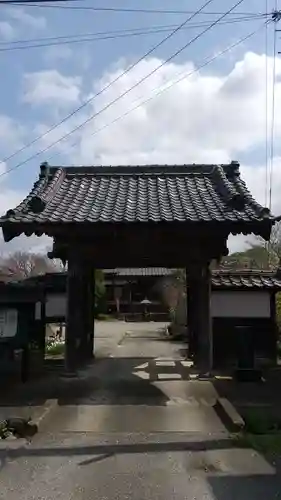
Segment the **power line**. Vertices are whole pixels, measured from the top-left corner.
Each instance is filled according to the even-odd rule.
[[[216,25],[220,21],[225,17],[245,0],[238,0],[231,8],[218,18],[200,33],[193,38],[186,44],[174,53],[167,59],[148,74],[131,87],[100,110],[92,115],[87,119],[82,122],[82,123],[60,138],[42,150],[32,155],[28,158],[22,162],[18,163],[13,169],[17,168],[23,165],[52,148],[60,142],[71,135],[78,130],[108,109],[131,91],[137,87],[143,82],[155,73],[160,69],[166,64],[172,60],[184,50],[197,40]],[[201,8],[203,8],[211,1],[210,1]]]
[[[74,38],[86,36],[92,36],[115,35],[126,33],[137,32],[147,30],[149,33],[149,30],[154,30],[167,29],[171,30],[179,26],[174,24],[170,24],[168,25],[153,25],[138,27],[133,27],[120,30],[113,30],[90,33],[82,33],[61,35],[57,36],[33,38],[29,39],[24,39],[8,41],[0,41],[0,45],[11,45],[25,43],[39,42],[57,40],[69,38]],[[260,19],[269,15],[265,14],[256,14],[251,16],[241,16],[220,22],[219,24],[226,24],[250,20]],[[203,26],[213,21],[211,20],[206,20],[193,24],[189,24],[186,29]]]
[[[15,0],[17,1],[11,0],[0,0],[0,4],[5,5],[32,5],[36,3],[37,4],[41,6],[41,4],[47,4],[51,2],[57,3],[74,2],[79,2],[83,0]]]
[[[277,0],[276,0],[275,5],[276,8],[273,15],[274,25],[273,48],[273,58],[272,81],[272,92],[271,115],[271,119],[270,142],[270,160],[269,183],[269,208],[271,211],[272,205],[272,190],[274,155],[274,142],[275,136],[274,138],[275,126],[275,97],[276,75],[276,67],[277,45],[277,30],[276,26],[281,18],[281,12],[277,10]]]
[[[136,62],[131,65],[123,72],[110,82],[93,96],[88,99],[64,118],[50,128],[43,134],[34,139],[29,143],[7,157],[2,160],[2,162],[6,162],[38,141],[42,139],[77,113],[112,86],[114,83],[118,82],[121,78],[127,74],[141,62],[158,48],[162,45],[179,31],[190,21],[207,6],[214,0],[208,0],[196,13],[188,17],[184,22],[179,25],[163,39],[155,45],[140,58]],[[242,3],[243,0],[241,0],[237,4]],[[219,20],[223,19],[223,15]],[[111,105],[110,103],[106,109]],[[100,113],[104,110],[102,110],[98,113]]]
[[[233,49],[253,36],[257,33],[269,23],[272,21],[268,20],[252,32],[243,37],[218,53],[210,58],[207,58],[203,63],[199,65],[194,69],[189,72],[184,72],[180,74],[176,80],[174,80],[169,84],[163,88],[156,87],[153,91],[153,95],[137,104],[137,105],[131,108],[126,112],[116,118],[110,122],[104,125],[90,134],[92,136],[96,135],[107,128],[123,119],[133,112],[140,108],[159,96],[168,91],[176,85],[196,73],[201,69],[207,66],[213,62],[217,59]],[[4,172],[0,175],[0,179],[3,176],[8,174],[23,165],[22,163],[15,166]],[[49,158],[49,160],[61,153],[57,152]],[[77,143],[77,141],[70,146],[70,148],[74,147]],[[36,156],[40,155],[43,151],[36,154]],[[24,162],[26,163],[31,159],[28,159]],[[50,148],[46,148],[47,151]]]
[[[204,62],[193,70],[187,73],[185,72],[180,74],[177,79],[173,81],[169,84],[163,88],[156,87],[152,92],[155,93],[148,98],[142,101],[135,106],[131,108],[127,111],[110,122],[104,125],[90,134],[91,137],[96,135],[104,130],[108,128],[112,125],[120,121],[126,117],[133,112],[142,107],[180,83],[187,78],[198,72],[201,69],[207,66],[226,53],[235,48],[242,43],[246,41],[256,34],[263,28],[273,21],[268,20],[252,32],[248,34],[221,51],[213,57],[209,58]],[[49,158],[49,160],[61,153],[57,152]],[[69,147],[71,148],[78,144],[78,141],[76,141]],[[5,171],[2,175],[5,175]]]
[[[87,5],[65,5],[66,2],[70,2],[72,3],[77,1],[81,2],[81,0],[12,0],[0,0],[0,4],[5,4],[17,6],[18,5],[22,6],[23,5],[32,7],[65,9],[78,10],[91,10],[97,12],[129,13],[138,13],[176,15],[194,14],[196,11],[185,10],[181,9],[156,9],[134,8],[103,7],[95,7]],[[251,15],[256,14],[260,15],[264,13],[259,12],[257,13],[252,11],[250,12],[245,12],[241,11],[236,13],[239,15]],[[225,12],[211,11],[203,12],[201,14],[208,15],[220,15]],[[49,5],[52,1],[53,5]],[[57,5],[61,3],[63,5]]]
[[[267,23],[265,33],[265,205],[263,206],[267,207],[268,193],[268,182],[269,178],[268,165],[268,25]],[[267,266],[269,267],[270,262],[269,241],[265,241],[265,248],[267,252]],[[265,0],[265,4],[266,12],[268,9],[268,0]]]
[[[141,36],[153,35],[168,32],[175,28],[175,25],[168,25],[157,28],[152,27],[146,30],[140,31],[142,30],[136,27],[136,31],[132,30],[120,30],[116,32],[110,32],[92,33],[77,35],[69,35],[54,37],[49,37],[27,40],[20,40],[9,42],[0,42],[0,52],[23,50],[34,48],[42,48],[54,46],[100,41]],[[217,23],[218,25],[231,24],[258,20],[266,16],[259,16],[249,17],[234,18]],[[201,23],[194,24],[181,28],[182,31],[208,26],[210,22],[205,21]],[[45,43],[39,43],[41,42],[47,42]],[[21,42],[24,45],[20,45]]]
[[[266,25],[265,34],[265,206],[267,206],[268,186],[268,24]],[[268,9],[268,0],[265,0],[265,7],[267,11]]]
[[[28,39],[24,39],[8,41],[0,41],[0,45],[10,45],[23,43],[27,43],[48,41],[64,39],[69,38],[74,38],[86,36],[98,36],[120,34],[130,32],[136,32],[145,30],[160,29],[172,29],[176,27],[176,25],[151,25],[147,26],[137,27],[128,28],[120,30],[113,30],[90,33],[82,33],[70,34],[55,36],[47,37],[43,37]]]

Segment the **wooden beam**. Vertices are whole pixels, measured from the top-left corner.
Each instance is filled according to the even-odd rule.
[[[198,280],[192,279],[188,272],[188,268],[186,271],[186,289],[187,311],[187,318],[188,340],[188,352],[190,356],[196,361],[198,352],[197,353],[198,345],[198,335],[196,323],[198,316],[197,310]]]
[[[95,313],[95,270],[91,265],[89,271],[88,294],[88,331],[87,344],[88,342],[87,349],[87,359],[91,360],[94,356],[94,347]]]
[[[275,291],[270,293],[270,320],[271,324],[272,346],[272,357],[274,360],[274,364],[277,364],[278,350],[277,348],[278,344],[278,339],[279,335],[277,323],[276,318],[276,295]]]
[[[145,232],[138,234],[132,233],[131,235],[125,234],[117,237],[114,233],[106,238],[101,234],[95,245],[92,241],[82,239],[75,242],[69,238],[63,241],[57,240],[55,242],[52,255],[55,257],[66,258],[73,247],[79,245],[79,251],[84,261],[95,262],[95,267],[101,269],[105,268],[124,267],[160,267],[185,268],[187,261],[197,259],[206,260],[217,259],[227,254],[226,235],[220,235],[209,237],[200,237],[193,239],[192,244],[188,235],[183,235],[178,231],[161,234],[158,230],[158,234],[154,234]]]

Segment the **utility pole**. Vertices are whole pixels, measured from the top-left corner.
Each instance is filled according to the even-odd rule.
[[[281,10],[275,10],[277,11],[273,11],[272,16],[272,18],[273,22],[278,23],[281,19]],[[277,32],[281,32],[281,29],[276,29]],[[281,54],[281,52],[278,52],[278,54]]]

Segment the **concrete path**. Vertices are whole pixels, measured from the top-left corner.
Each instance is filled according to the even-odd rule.
[[[86,393],[70,390],[65,398],[60,400],[43,432],[28,446],[0,455],[2,466],[0,473],[0,498],[29,500],[33,499],[90,500],[94,498],[106,500],[155,500],[182,499],[189,500],[255,500],[280,498],[281,483],[273,468],[264,458],[250,450],[236,450],[231,447],[228,434],[213,409],[216,394],[210,382],[188,381],[188,366],[182,355],[184,346],[161,339],[157,324],[123,324],[123,332],[117,324],[113,334],[114,324],[108,324],[100,334],[99,352],[101,357],[84,375],[92,380],[91,388]]]

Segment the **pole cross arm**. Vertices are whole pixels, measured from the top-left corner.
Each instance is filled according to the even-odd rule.
[[[275,10],[274,12],[273,10],[272,16],[272,20],[275,22],[277,22],[281,20],[281,11],[279,10]]]

